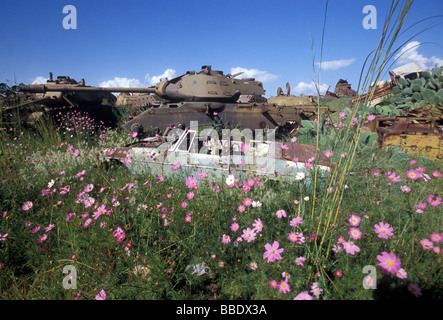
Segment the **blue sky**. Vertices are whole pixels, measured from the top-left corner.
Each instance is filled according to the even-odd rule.
[[[199,71],[202,65],[212,65],[213,69],[229,73],[244,70],[243,76],[253,77],[263,82],[267,96],[275,95],[278,87],[285,89],[286,82],[290,82],[292,94],[312,94],[313,62],[319,62],[325,4],[323,0],[306,1],[294,0],[225,0],[113,1],[46,0],[42,1],[5,1],[0,12],[0,27],[3,32],[3,40],[0,49],[0,81],[10,84],[40,82],[48,77],[50,71],[56,76],[67,75],[77,80],[84,78],[89,86],[150,86],[162,77],[178,76],[189,70]],[[332,92],[339,78],[348,80],[355,90],[365,58],[377,46],[390,5],[389,0],[330,0],[328,8],[323,55],[323,66],[320,81],[323,92],[329,85]],[[426,68],[443,62],[442,17],[428,20],[413,27],[398,39],[398,46],[409,43],[410,50],[393,67],[412,61],[420,63]],[[406,28],[423,19],[443,13],[443,0],[416,0],[405,22]],[[75,5],[77,16],[77,29],[66,30],[63,26],[65,5]],[[361,23],[367,15],[362,10],[367,5],[373,5],[377,11],[377,29],[365,29]],[[416,34],[429,26],[433,27],[411,39]],[[311,52],[311,39],[314,45]]]

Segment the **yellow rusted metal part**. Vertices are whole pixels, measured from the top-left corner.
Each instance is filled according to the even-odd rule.
[[[399,146],[401,150],[413,155],[421,156],[433,159],[443,159],[443,133],[433,118],[418,118],[402,116],[394,117],[378,118],[376,129],[378,136],[378,147]]]

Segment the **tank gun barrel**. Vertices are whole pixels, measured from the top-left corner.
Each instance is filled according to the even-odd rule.
[[[137,88],[115,87],[100,87],[80,86],[41,84],[32,84],[30,85],[24,85],[20,86],[20,91],[24,92],[35,93],[58,92],[116,92],[125,93],[123,92],[132,93],[157,93],[158,89],[155,87]]]

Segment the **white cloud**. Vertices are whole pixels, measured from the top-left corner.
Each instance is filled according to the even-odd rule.
[[[137,79],[131,78],[131,79],[124,77],[116,77],[112,80],[102,81],[99,85],[101,87],[121,87],[130,88],[143,87],[143,84]]]
[[[41,76],[37,76],[32,82],[31,84],[46,84],[47,82],[47,78]]]
[[[439,66],[443,65],[443,59],[435,56],[428,58],[424,56],[418,52],[418,48],[420,47],[421,43],[417,41],[413,41],[406,44],[395,57],[396,61],[398,65],[404,65],[408,63],[415,62],[419,64],[422,68],[426,69],[430,69],[435,66],[435,64],[439,65]]]
[[[315,95],[319,94],[317,92],[316,85],[314,82],[308,83],[303,82],[299,82],[294,88],[291,88],[291,94],[298,96],[301,95],[307,96],[310,95]],[[319,86],[320,94],[320,95],[324,95],[330,86],[327,84],[322,84]]]
[[[317,66],[321,67],[322,70],[336,70],[341,68],[346,67],[352,64],[355,60],[354,58],[350,59],[344,59],[327,61],[319,62],[316,63]]]
[[[169,80],[171,79],[175,77],[176,77],[176,70],[168,68],[163,74],[151,77],[150,78],[149,74],[146,74],[145,79],[151,86],[155,85],[163,79],[164,81],[167,77]]]
[[[123,77],[115,77],[114,79],[101,82],[99,85],[101,87],[120,87],[131,88],[146,87],[155,85],[162,79],[166,78],[171,79],[175,77],[176,70],[171,69],[167,69],[163,74],[156,76],[151,77],[147,73],[145,77],[145,82],[140,81],[139,79]]]
[[[278,76],[267,72],[268,71],[264,71],[256,69],[249,69],[241,67],[233,67],[235,68],[231,68],[231,74],[235,74],[240,72],[244,73],[238,76],[240,78],[255,78],[255,80],[265,83],[266,82],[272,82],[278,79]]]

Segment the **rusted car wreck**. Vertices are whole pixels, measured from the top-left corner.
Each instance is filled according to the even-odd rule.
[[[219,139],[219,135],[214,128],[199,130],[191,125],[191,127],[184,129],[175,128],[168,132],[167,136],[158,136],[141,139],[124,147],[103,150],[99,158],[106,163],[117,162],[126,166],[132,174],[141,174],[147,171],[153,175],[167,177],[194,176],[203,171],[209,176],[216,178],[226,177],[231,174],[240,179],[255,176],[281,181],[310,180],[309,172],[314,164],[318,167],[319,177],[325,176],[330,170],[331,164],[328,158],[317,150],[315,146],[290,142],[284,143],[274,141],[272,131],[267,133],[266,140],[256,134],[254,139],[243,131],[223,129],[222,140]]]

